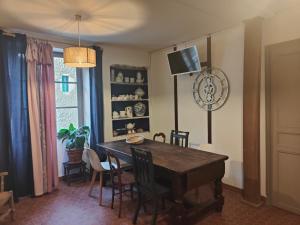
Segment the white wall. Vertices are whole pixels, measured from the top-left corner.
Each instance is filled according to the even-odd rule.
[[[224,178],[224,182],[231,185],[241,188],[243,187],[243,126],[243,78],[244,44],[244,25],[239,26],[216,34],[212,37],[212,65],[222,69],[227,74],[230,84],[230,94],[228,100],[222,108],[212,113],[212,124],[213,128],[212,133],[212,140],[217,153],[229,155],[229,159],[226,163],[226,173]]]
[[[212,113],[213,141],[217,153],[228,155],[229,159],[226,163],[226,173],[224,178],[224,182],[242,188],[242,114],[243,84],[243,67],[244,29],[243,24],[239,26],[225,31],[212,36],[212,64],[224,70],[228,77],[231,87],[230,96],[224,107],[219,110]],[[173,79],[168,75],[170,74],[166,56],[172,49],[164,49],[151,54],[151,131],[156,132],[161,131],[169,134],[174,127],[173,83]],[[178,94],[179,116],[179,129],[182,130],[190,131],[190,144],[197,145],[207,143],[207,113],[197,106],[193,99],[192,87],[195,77],[187,76],[178,76]],[[196,43],[202,61],[206,61],[206,39],[202,38],[177,47],[187,47]]]

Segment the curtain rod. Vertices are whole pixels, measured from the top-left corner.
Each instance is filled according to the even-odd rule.
[[[3,33],[2,34],[6,36],[16,37],[14,36],[17,36],[13,33],[7,32],[8,31],[3,31]]]
[[[37,39],[35,40],[50,42],[61,44],[65,44],[71,46],[76,46],[76,44],[74,44],[66,42],[60,41],[50,40],[50,39],[48,40],[40,38],[38,38],[25,34],[27,37],[28,38]],[[3,33],[2,34],[6,36],[16,37],[16,35],[17,34],[13,33],[3,30]]]
[[[72,43],[60,41],[53,40],[49,39],[47,40],[48,39],[37,38],[33,36],[31,36],[25,33],[22,33],[28,37],[26,38],[30,38],[42,41],[50,42],[60,44],[64,44],[70,46],[77,46],[77,43]],[[14,37],[16,37],[15,33],[13,33],[3,29],[2,30],[0,26],[0,30],[4,31],[3,32],[3,35]],[[94,44],[83,45],[86,46],[97,46],[101,48],[102,50],[103,48],[96,43],[92,43]]]

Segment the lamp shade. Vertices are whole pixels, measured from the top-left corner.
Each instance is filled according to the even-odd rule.
[[[64,48],[64,64],[70,67],[77,67],[81,68],[94,67],[96,66],[96,52],[94,49],[83,47],[67,47],[69,48]]]

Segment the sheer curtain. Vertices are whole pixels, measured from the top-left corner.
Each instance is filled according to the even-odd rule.
[[[28,100],[31,135],[33,172],[34,184],[34,192],[36,196],[53,191],[58,185],[57,153],[56,150],[56,131],[55,108],[55,97],[54,76],[53,53],[52,47],[49,43],[31,39],[27,40],[27,49],[26,54],[28,66]]]
[[[17,34],[10,36],[4,35],[0,29],[0,170],[5,170],[9,172],[8,188],[13,190],[16,199],[19,197],[34,193],[33,192],[31,148],[30,140],[29,117],[28,110],[27,87],[27,68],[25,56],[26,46],[26,35]]]

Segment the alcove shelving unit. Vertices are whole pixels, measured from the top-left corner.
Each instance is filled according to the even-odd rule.
[[[143,67],[138,67],[123,65],[111,65],[110,70],[111,98],[112,113],[111,111],[112,120],[113,136],[115,137],[125,135],[129,133],[144,133],[150,131],[150,125],[149,106],[148,79],[147,68]],[[134,124],[134,128],[128,129],[128,124],[130,125]],[[130,107],[132,112],[130,114]],[[129,107],[129,113],[127,112]]]

